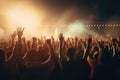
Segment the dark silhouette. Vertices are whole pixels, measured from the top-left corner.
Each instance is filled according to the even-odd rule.
[[[74,38],[67,38],[66,40],[62,32],[59,36],[58,35],[59,40],[55,40],[53,35],[50,39],[33,37],[32,40],[27,40],[24,36],[23,31],[24,33],[24,28],[19,27],[12,35],[11,33],[11,40],[5,41],[0,40],[0,80],[119,80],[120,78],[120,42],[119,38],[114,38],[110,40],[98,39],[95,38],[90,36],[89,37],[85,39],[79,38],[79,35]]]

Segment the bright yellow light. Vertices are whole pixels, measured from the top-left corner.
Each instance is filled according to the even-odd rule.
[[[35,34],[36,30],[36,27],[38,27],[39,22],[38,18],[39,19],[37,15],[37,13],[36,15],[34,10],[32,10],[32,11],[28,9],[20,8],[12,8],[14,9],[9,9],[7,15],[9,22],[11,25],[15,26],[15,28],[20,27],[25,27],[25,31],[26,29],[25,33],[27,36],[31,36]]]
[[[35,14],[33,14],[29,11],[27,11],[23,9],[16,9],[18,8],[10,10],[9,9],[8,15],[10,19],[11,21],[12,19],[12,22],[19,26],[24,26],[29,27],[27,26],[31,27],[35,26],[37,24],[37,20],[35,16]]]
[[[21,9],[12,9],[14,10],[10,10],[9,15],[10,19],[17,25],[30,26],[30,27],[35,25],[36,23],[36,19],[34,15],[29,12],[26,11]]]

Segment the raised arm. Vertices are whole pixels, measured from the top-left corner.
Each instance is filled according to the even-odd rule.
[[[18,28],[17,29],[18,42],[18,46],[17,44],[18,50],[18,57],[22,57],[22,39],[24,28],[20,27]]]
[[[13,52],[15,48],[15,44],[13,43],[15,43],[15,39],[17,34],[16,35],[16,31],[12,34],[11,35],[11,41],[12,39],[11,43],[12,42],[10,46],[10,48],[11,52],[10,50],[11,54],[10,57],[7,57],[6,55],[5,61],[7,62],[11,60],[13,58],[14,54]]]
[[[103,46],[99,41],[97,45],[99,51],[97,52],[99,53],[98,56],[98,64],[102,64],[102,50]]]
[[[83,58],[86,59],[87,59],[87,57],[89,54],[90,50],[90,46],[92,42],[92,38],[89,38],[87,42],[87,46],[85,50]]]
[[[13,48],[15,44],[14,44],[16,36],[17,36],[16,31],[12,34],[11,33],[12,44],[11,45],[11,49],[13,49]]]

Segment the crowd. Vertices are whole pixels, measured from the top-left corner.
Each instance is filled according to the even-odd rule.
[[[32,40],[25,40],[27,39],[23,37],[24,28],[18,28],[11,36],[11,40],[9,41],[4,42],[0,41],[0,80],[120,80],[120,42],[119,38],[113,38],[110,40],[101,40],[97,38],[92,38],[90,35],[88,38],[84,39],[80,38],[76,36],[75,38],[69,38],[65,39],[63,34],[61,33],[58,40],[55,40],[53,36],[49,39],[43,38],[39,38],[33,37]]]

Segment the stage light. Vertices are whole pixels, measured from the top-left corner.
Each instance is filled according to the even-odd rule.
[[[25,27],[29,26],[30,28],[37,24],[37,21],[35,20],[37,20],[35,16],[33,16],[35,15],[30,12],[23,9],[11,9],[8,13],[8,15],[10,19],[10,21],[11,19],[13,23],[19,26],[27,26]]]
[[[10,28],[14,30],[19,27],[24,27],[25,29],[25,36],[30,37],[34,35],[35,35],[36,31],[36,29],[38,26],[40,22],[38,21],[40,21],[38,17],[37,13],[34,13],[36,12],[32,9],[20,7],[14,7],[16,8],[12,8],[8,9],[7,13],[7,17],[9,25],[10,26],[12,27]]]
[[[77,35],[81,35],[85,32],[87,31],[86,26],[84,25],[85,24],[79,21],[75,21],[77,22],[74,22],[69,25],[67,30],[65,34],[66,34],[66,37],[73,37]]]

